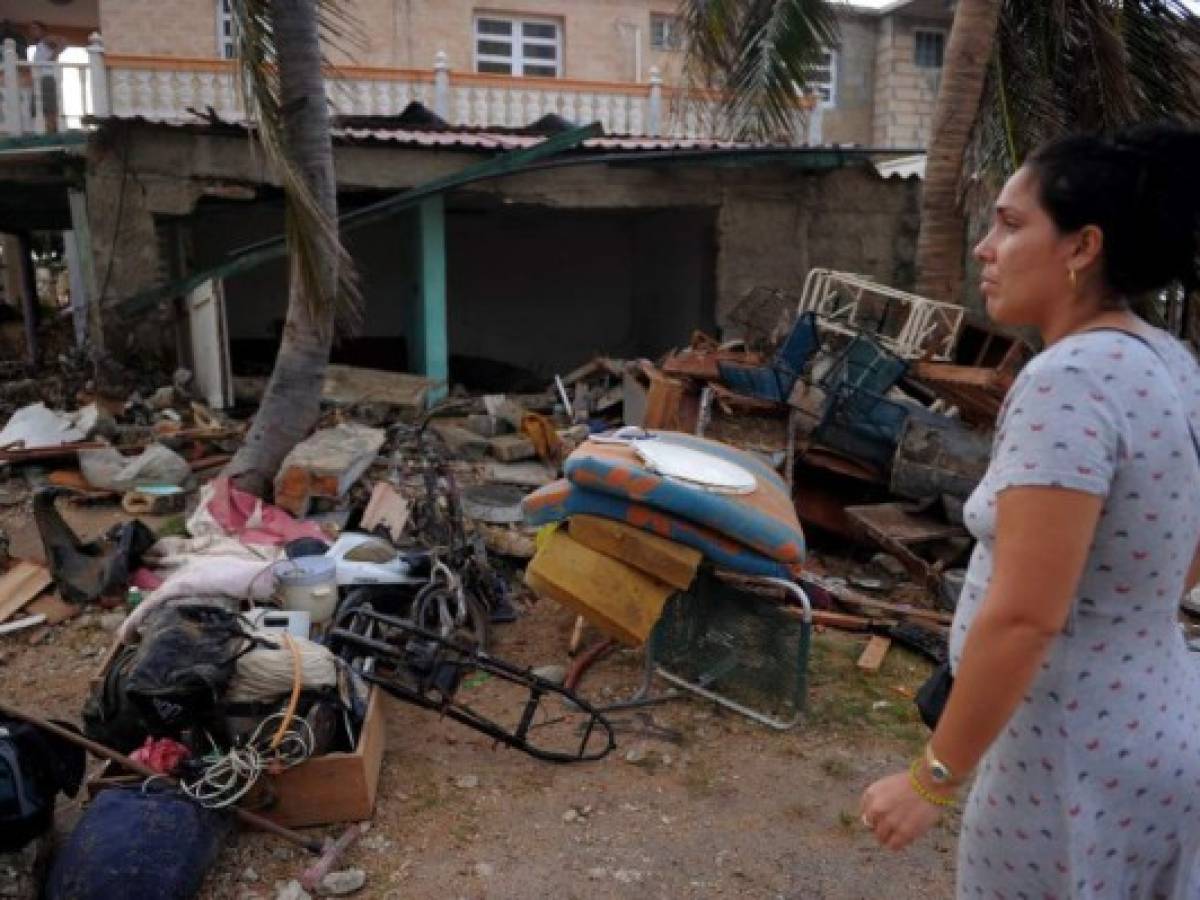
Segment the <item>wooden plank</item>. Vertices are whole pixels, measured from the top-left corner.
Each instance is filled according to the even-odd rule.
[[[527,567],[525,581],[535,593],[556,601],[581,615],[603,632],[630,646],[643,645],[660,615],[663,605],[674,590],[671,586],[576,541],[560,530],[552,535]]]
[[[651,380],[643,422],[643,426],[651,429],[680,430],[680,411],[683,401],[684,385],[677,380],[656,375]]]
[[[694,580],[697,569],[703,557],[699,551],[623,523],[588,515],[581,515],[570,518],[569,535],[583,545],[621,561],[681,590],[687,590]]]
[[[0,622],[4,622],[21,610],[53,583],[48,568],[21,560],[0,578]]]
[[[862,670],[872,672],[878,672],[892,644],[891,638],[873,635],[857,661],[857,667]]]

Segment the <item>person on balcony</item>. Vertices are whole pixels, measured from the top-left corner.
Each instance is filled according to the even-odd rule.
[[[27,59],[28,40],[21,29],[9,19],[0,19],[0,49],[4,46],[6,41],[11,39],[14,43],[18,59],[23,60]]]
[[[40,21],[35,21],[31,24],[30,33],[31,41],[30,60],[35,66],[35,78],[39,89],[34,92],[32,103],[32,113],[36,119],[39,98],[47,133],[55,133],[58,129],[58,81],[53,65],[62,49],[62,41],[49,33],[44,23]]]

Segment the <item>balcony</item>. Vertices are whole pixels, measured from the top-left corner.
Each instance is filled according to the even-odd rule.
[[[328,70],[327,93],[334,114],[346,116],[395,116],[416,100],[453,126],[521,128],[551,113],[578,123],[600,122],[608,134],[667,139],[717,139],[726,135],[718,95],[667,87],[653,68],[647,84],[598,82],[545,78],[520,78],[451,71],[441,51],[430,69],[339,67]],[[36,65],[17,60],[14,48],[5,46],[0,86],[0,134],[21,135],[79,126],[82,115],[146,118],[164,122],[188,122],[211,112],[226,122],[246,119],[238,97],[233,63],[225,60],[106,55],[98,35],[92,35],[85,63],[63,62]],[[799,104],[791,144],[820,144],[820,104],[806,116]]]

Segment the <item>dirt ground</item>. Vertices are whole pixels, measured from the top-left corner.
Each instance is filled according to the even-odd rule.
[[[613,713],[620,727],[617,750],[598,763],[556,766],[493,745],[485,736],[392,699],[386,703],[387,745],[372,828],[340,864],[366,870],[366,885],[356,896],[368,898],[659,898],[754,897],[811,900],[870,898],[935,900],[952,895],[956,822],[948,821],[903,855],[880,850],[858,822],[858,796],[871,779],[905,765],[925,737],[908,698],[928,673],[927,663],[894,647],[880,672],[866,675],[853,665],[866,639],[830,631],[816,635],[809,670],[808,712],[799,727],[778,733],[700,698],[678,699],[635,713]],[[35,646],[25,634],[0,638],[0,696],[29,710],[77,720],[92,675],[112,638],[97,609],[52,630]],[[243,831],[231,842],[207,880],[202,898],[275,898],[279,884],[300,876],[306,857],[275,838]],[[573,615],[549,602],[531,605],[519,622],[497,628],[494,654],[520,665],[564,664]],[[630,696],[641,678],[640,653],[622,650],[598,663],[582,680],[581,694],[600,705]],[[27,505],[0,497],[0,527],[12,538],[12,554],[37,559],[42,555]],[[66,517],[85,537],[99,534],[121,517],[118,508],[65,508]],[[67,827],[80,810],[78,800],[60,803],[59,826]],[[490,690],[469,680],[463,694]]]

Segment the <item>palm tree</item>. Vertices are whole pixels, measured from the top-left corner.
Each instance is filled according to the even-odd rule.
[[[688,45],[687,67],[690,78],[697,86],[720,89],[726,99],[722,113],[732,136],[744,139],[769,139],[794,135],[797,117],[802,115],[801,93],[825,49],[837,44],[838,26],[833,4],[825,0],[682,0],[681,14]]]
[[[1200,122],[1200,19],[1180,0],[957,0],[936,109],[923,190],[917,257],[918,291],[937,299],[962,303],[966,224],[964,197],[981,184],[989,195],[999,179],[1014,170],[1029,151],[1045,140],[1073,130],[1106,130],[1137,119],[1172,118]],[[727,104],[736,135],[749,138],[776,133],[795,109],[795,89],[825,43],[836,43],[836,25],[829,0],[680,0],[693,78],[729,93]]]
[[[917,293],[945,302],[959,302],[963,280],[965,245],[965,224],[960,196],[960,186],[967,145],[978,117],[985,79],[995,40],[1002,0],[959,0],[947,44],[941,82],[936,102],[922,194],[916,259]]]
[[[350,33],[329,0],[232,0],[241,93],[255,124],[254,133],[282,183],[286,199],[285,227],[290,261],[287,313],[281,342],[265,394],[244,442],[226,469],[247,490],[263,495],[288,451],[310,431],[318,419],[320,395],[336,325],[358,308],[352,264],[339,239],[337,227],[337,198],[329,117],[322,66],[321,34],[336,40]]]
[[[968,220],[972,211],[982,211],[1002,178],[1014,171],[1034,148],[1048,140],[1076,131],[1111,131],[1135,121],[1171,118],[1200,123],[1200,19],[1180,0],[1054,0],[1032,3],[1021,0],[959,0],[950,38],[927,163],[917,252],[918,292],[949,302],[962,302]]]

